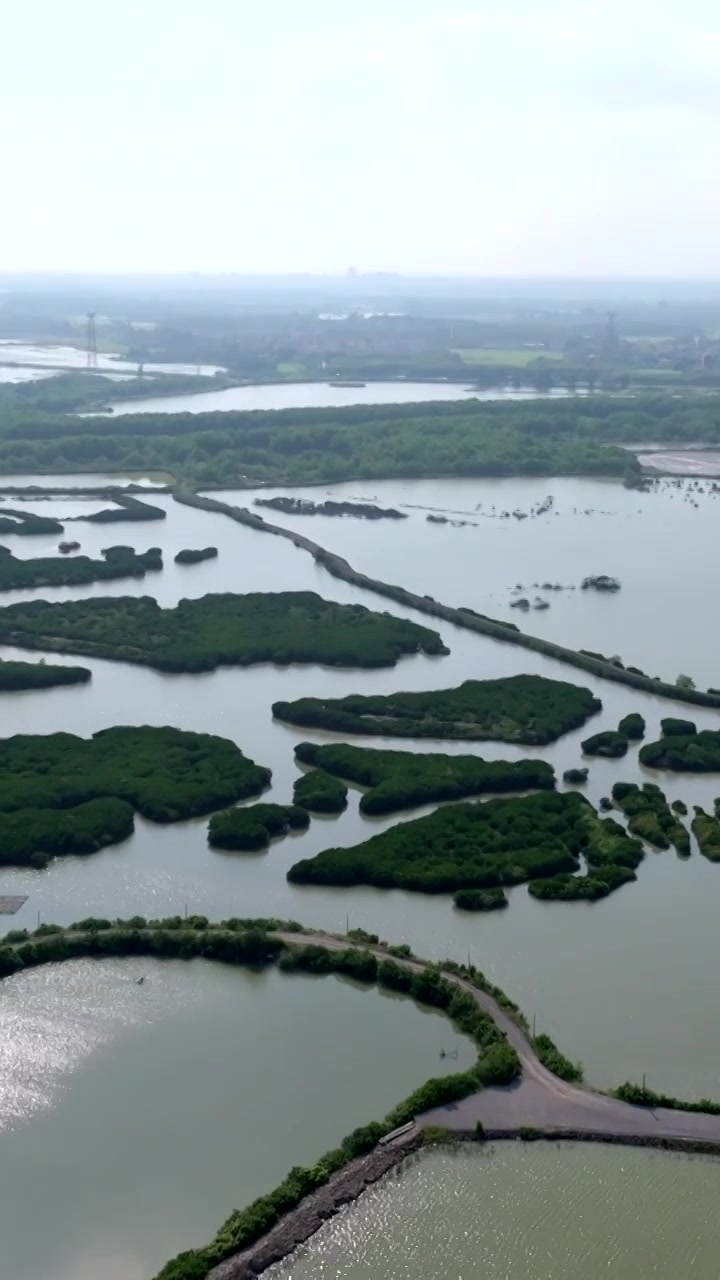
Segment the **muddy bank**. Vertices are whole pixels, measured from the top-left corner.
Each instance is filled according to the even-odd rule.
[[[252,1246],[236,1254],[216,1267],[209,1273],[208,1280],[251,1280],[273,1264],[285,1258],[308,1239],[346,1204],[355,1200],[367,1188],[399,1164],[422,1144],[422,1131],[413,1125],[411,1130],[379,1145],[366,1155],[358,1158],[333,1175],[329,1182],[302,1201],[298,1208],[288,1214],[273,1228]]]

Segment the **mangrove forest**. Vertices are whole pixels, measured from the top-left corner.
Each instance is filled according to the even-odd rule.
[[[302,763],[315,767],[368,789],[361,797],[359,807],[362,813],[378,815],[433,802],[456,800],[480,794],[553,789],[556,783],[553,767],[542,760],[486,761],[478,757],[374,749],[341,744],[319,745],[301,742],[295,749],[296,758]]]
[[[272,708],[275,718],[303,727],[330,730],[334,732],[392,737],[503,741],[529,745],[544,745],[581,726],[602,708],[601,702],[586,688],[536,675],[517,675],[498,679],[466,681],[456,688],[424,692],[403,692],[390,695],[351,695],[338,699],[302,698],[292,702],[275,702]],[[2,631],[2,614],[0,610],[0,635]]]
[[[168,672],[203,672],[227,665],[311,663],[366,668],[395,665],[402,656],[423,652],[436,655],[448,652],[438,633],[387,613],[376,613],[362,605],[332,603],[309,591],[241,594],[223,593],[182,600],[173,608],[164,609],[151,597],[115,597],[56,602],[34,601],[0,608],[0,642],[137,663]]]

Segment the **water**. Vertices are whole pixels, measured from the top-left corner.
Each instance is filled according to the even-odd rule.
[[[570,394],[561,387],[544,393],[529,389],[493,388],[476,390],[465,383],[394,382],[371,382],[363,387],[346,387],[332,386],[325,382],[309,383],[287,383],[234,387],[219,391],[157,397],[113,403],[109,406],[116,415],[132,413],[199,413],[234,410],[273,410],[304,407],[338,407],[359,404],[382,404],[458,400],[526,400],[564,397]]]
[[[31,366],[53,366],[79,370],[87,368],[87,353],[84,348],[66,345],[38,345],[15,340],[1,339],[0,344],[0,362],[23,362]],[[209,375],[222,371],[219,366],[172,363],[143,363],[145,372],[160,372]],[[137,371],[139,361],[126,361],[110,353],[98,353],[96,368],[117,372],[125,370]]]
[[[276,1186],[294,1163],[311,1163],[356,1126],[382,1114],[432,1074],[469,1066],[476,1055],[469,1040],[455,1035],[443,1015],[337,978],[286,977],[273,970],[259,973],[201,962],[133,960],[79,961],[26,973],[3,983],[0,1005],[0,1236],[3,1252],[2,1274],[13,1280],[98,1280],[146,1280],[176,1251],[206,1242],[230,1212]],[[458,1059],[442,1064],[439,1048],[458,1048]]]
[[[268,1280],[456,1280],[578,1280],[676,1280],[681,1276],[706,1280],[717,1275],[720,1243],[716,1207],[720,1186],[720,1165],[718,1161],[616,1148],[501,1144],[487,1152],[438,1152],[420,1157],[367,1191],[362,1198],[333,1218],[296,1254],[267,1272]]]
[[[672,852],[648,853],[637,882],[598,904],[537,903],[522,886],[512,892],[509,911],[479,918],[455,912],[449,898],[358,888],[351,891],[287,884],[286,872],[293,863],[331,845],[351,845],[423,809],[374,820],[359,815],[357,789],[351,789],[348,810],[338,819],[314,819],[307,832],[279,841],[263,854],[228,854],[208,849],[205,819],[164,827],[138,820],[132,839],[88,858],[59,858],[43,872],[6,868],[0,877],[1,892],[29,894],[28,903],[8,925],[34,925],[38,916],[66,923],[87,914],[165,914],[191,907],[216,919],[229,914],[278,914],[334,930],[358,925],[434,957],[472,958],[585,1068],[591,1082],[604,1086],[647,1073],[652,1087],[699,1096],[720,1096],[720,996],[716,982],[718,868],[697,854],[684,863]],[[629,709],[646,715],[649,738],[657,736],[661,716],[684,713],[686,708],[589,678],[550,659],[440,624],[450,656],[406,658],[393,669],[359,672],[309,667],[226,669],[202,676],[172,676],[114,663],[48,654],[47,661],[82,662],[94,671],[91,685],[0,698],[4,733],[70,731],[84,735],[117,723],[149,723],[217,733],[234,739],[249,756],[274,770],[269,799],[288,802],[297,773],[292,747],[302,739],[327,740],[328,736],[272,722],[270,707],[274,700],[452,686],[465,678],[533,671],[591,686],[605,707],[590,729],[614,726]],[[161,524],[114,527],[71,525],[88,554],[126,538],[139,549],[158,543],[166,552],[167,569],[142,580],[42,591],[50,598],[123,593],[156,595],[164,605],[213,590],[316,590],[328,598],[384,609],[386,602],[334,579],[288,542],[248,530],[223,517],[180,506],[160,495],[169,517]],[[459,593],[459,566],[466,565],[465,600],[476,587],[478,563],[497,573],[489,548],[484,558],[448,554],[447,543],[467,535],[493,537],[501,548],[505,522],[487,521],[489,533],[431,527],[415,513],[406,524],[386,529],[355,520],[305,519],[303,527],[345,550],[359,565],[380,534],[386,549],[386,576],[431,581],[446,566],[443,598]],[[592,761],[587,794],[596,802],[620,779],[659,779],[670,795],[711,808],[720,780],[712,775],[665,778],[639,769],[635,746],[623,761]],[[370,745],[479,754],[491,759],[543,755],[560,772],[581,762],[582,729],[541,751],[498,744],[371,741]],[[673,657],[697,673],[713,654],[714,592],[705,591],[696,599],[691,648]],[[210,545],[219,547],[219,558],[187,569],[171,564],[175,548]],[[588,506],[624,499],[623,490],[588,482]],[[460,506],[453,482],[437,482],[434,493],[438,507]],[[678,499],[649,496],[647,510],[674,516]],[[700,708],[689,713],[702,726],[717,727],[718,713]],[[628,590],[605,602],[621,625]],[[436,541],[417,545],[424,573],[412,561],[411,531]],[[522,523],[528,555],[544,527]],[[676,562],[701,551],[677,538]],[[623,555],[632,560],[636,541],[624,535]],[[519,567],[513,561],[501,573],[512,582]],[[576,608],[594,607],[586,593],[579,593]],[[40,657],[6,647],[3,656]],[[646,599],[647,616],[656,617],[657,601]],[[651,631],[658,649],[664,642],[662,628]],[[685,625],[673,610],[673,635]],[[597,637],[598,648],[615,638],[620,648],[622,637]],[[404,564],[394,544],[404,538]],[[61,499],[37,507],[60,510]],[[2,593],[5,601],[34,593]],[[373,497],[378,486],[354,491]],[[415,616],[394,604],[396,614]]]
[[[55,370],[46,370],[30,367],[4,366],[0,363],[0,383],[16,383],[41,380],[54,376]]]
[[[518,624],[524,630],[569,646],[620,655],[624,661],[672,682],[681,671],[694,677],[698,687],[720,687],[720,658],[711,637],[720,627],[720,595],[713,588],[713,570],[707,555],[720,527],[720,493],[709,493],[712,480],[700,480],[704,494],[669,481],[647,493],[626,490],[616,482],[571,478],[499,480],[356,481],[322,488],[300,487],[247,491],[243,496],[217,495],[227,501],[251,506],[255,497],[285,493],[296,497],[375,500],[382,507],[397,507],[409,516],[403,522],[368,522],[352,518],[287,516],[270,510],[260,512],[271,522],[297,528],[350,560],[353,566],[373,576]],[[623,590],[615,595],[577,589],[585,576],[603,573],[620,578]],[[549,610],[524,613],[511,607],[518,583],[531,604],[539,595],[551,604]],[[551,494],[555,503],[546,514],[521,520],[501,517],[500,512],[529,511]],[[427,523],[430,511],[443,512],[449,520],[468,522],[463,528]],[[576,589],[544,592],[533,586],[547,581]]]
[[[5,1270],[17,1280],[49,1274],[63,1280],[147,1280],[165,1258],[210,1236],[230,1209],[277,1183],[293,1162],[311,1160],[437,1070],[438,1017],[335,980],[288,979],[209,966],[134,962],[77,963],[18,976],[0,990],[0,1125],[2,1137],[0,1224]],[[209,850],[204,819],[162,828],[139,819],[131,840],[90,857],[58,859],[43,872],[6,868],[0,874],[0,892],[29,894],[28,903],[5,927],[35,926],[38,916],[67,923],[88,914],[165,914],[197,909],[212,917],[275,913],[334,930],[360,926],[433,957],[473,958],[601,1087],[647,1075],[650,1086],[690,1096],[720,1096],[720,993],[716,984],[718,868],[700,856],[648,853],[637,882],[598,904],[538,903],[519,886],[507,912],[477,918],[454,911],[448,898],[369,889],[339,890],[288,885],[288,867],[330,845],[351,845],[409,815],[364,819],[353,787],[348,810],[252,855]],[[717,499],[673,489],[642,496],[599,481],[426,481],[338,485],[331,494],[407,505],[409,520],[390,526],[347,519],[287,519],[361,568],[454,602],[506,617],[515,582],[577,581],[588,572],[618,573],[624,584],[618,596],[553,592],[551,610],[519,619],[521,626],[673,675],[678,667],[716,685],[717,594],[705,566],[715,530]],[[621,1150],[504,1147],[491,1157],[435,1155],[383,1184],[329,1226],[277,1277],[402,1280],[521,1276],[618,1280],[716,1274],[715,1164]],[[538,655],[439,624],[450,656],[405,658],[392,670],[356,672],[309,667],[226,669],[204,676],[172,676],[113,663],[47,654],[48,661],[81,662],[94,672],[91,686],[0,696],[2,733],[72,731],[85,735],[118,723],[169,724],[227,735],[274,773],[268,798],[288,802],[297,773],[293,745],[331,737],[273,723],[269,705],[276,699],[451,686],[466,678],[534,671],[591,686],[605,706],[591,728],[612,727],[627,710],[641,711],[654,738],[662,716],[687,709],[590,678]],[[0,600],[152,593],[165,605],[214,590],[304,590],[434,623],[332,578],[291,544],[159,497],[166,521],[118,526],[66,525],[90,556],[113,542],[163,546],[167,568],[144,580],[0,595]],[[619,779],[659,779],[670,796],[711,807],[720,778],[646,774],[633,747],[624,761],[592,761],[587,794],[596,802]],[[368,744],[513,759],[539,753],[561,770],[580,762],[581,730],[540,752],[505,745],[374,740]],[[490,518],[490,506],[527,509],[551,491],[559,514],[520,521]],[[104,504],[69,496],[27,505],[44,514],[77,514]],[[187,569],[172,564],[176,549],[217,545],[219,558]],[[58,536],[5,541],[20,555],[54,554]],[[429,526],[425,506],[463,513],[479,527]],[[717,727],[717,712],[687,710],[700,725]],[[37,660],[43,655],[3,648],[2,656]],[[151,976],[141,989],[132,980],[137,971]],[[244,506],[253,495],[228,496]]]

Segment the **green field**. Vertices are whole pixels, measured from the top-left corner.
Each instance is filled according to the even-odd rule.
[[[464,363],[471,365],[497,365],[522,367],[540,358],[556,360],[563,360],[562,352],[553,351],[542,348],[517,348],[513,349],[491,348],[477,348],[475,349],[456,349],[455,354],[459,355]]]

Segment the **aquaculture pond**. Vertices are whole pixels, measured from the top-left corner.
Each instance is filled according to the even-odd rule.
[[[430,1076],[468,1067],[475,1059],[474,1045],[451,1030],[446,1018],[407,999],[331,976],[316,979],[198,962],[133,960],[75,961],[47,967],[6,980],[0,988],[0,1224],[4,1274],[22,1280],[48,1275],[60,1280],[148,1280],[171,1254],[209,1238],[231,1211],[274,1187],[292,1164],[313,1162],[354,1127],[382,1114]]]
[[[710,1277],[716,1275],[719,1237],[715,1206],[720,1187],[720,1161],[632,1149],[513,1143],[482,1151],[437,1152],[421,1156],[371,1189],[318,1232],[307,1245],[266,1273],[267,1280],[443,1280],[480,1276],[487,1280],[527,1277],[542,1280],[677,1280],[678,1276]]]

